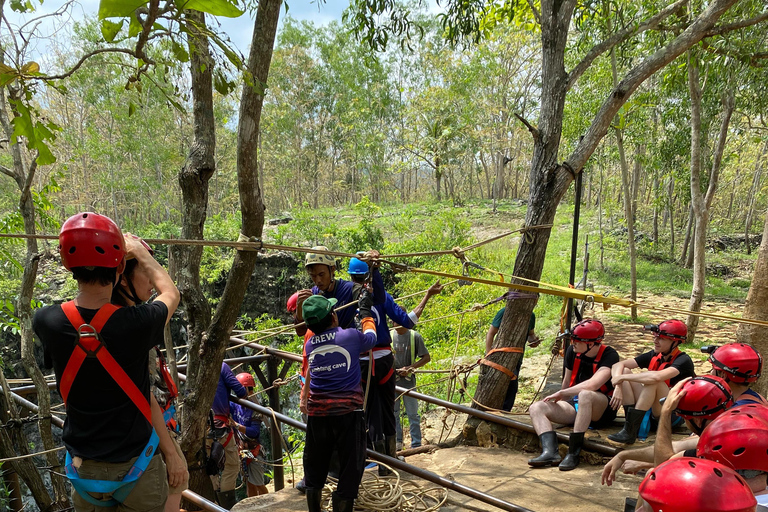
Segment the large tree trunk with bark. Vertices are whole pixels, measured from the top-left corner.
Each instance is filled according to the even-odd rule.
[[[190,27],[189,43],[191,80],[193,104],[193,124],[194,136],[187,161],[179,174],[179,183],[182,194],[182,238],[187,239],[203,239],[208,204],[209,182],[215,171],[215,156],[216,142],[212,83],[213,63],[205,31],[205,15],[197,11],[186,11],[185,16]],[[172,246],[172,253],[177,271],[175,276],[186,318],[190,361],[181,412],[181,445],[190,470],[190,488],[204,497],[213,499],[213,491],[210,480],[203,471],[202,432],[193,428],[198,422],[199,413],[195,407],[197,394],[207,386],[197,386],[196,373],[197,363],[202,355],[202,342],[211,317],[211,308],[201,289],[199,272],[203,250],[203,246]]]
[[[576,0],[543,0],[541,4],[540,18],[541,22],[542,65],[539,127],[528,126],[534,138],[534,151],[531,162],[529,204],[525,222],[526,226],[552,223],[559,203],[577,172],[579,172],[607,132],[615,115],[641,83],[702,39],[724,12],[734,4],[737,0],[715,0],[678,36],[665,47],[642,61],[629,71],[604,101],[587,131],[568,158],[562,164],[557,161],[562,131],[564,102],[568,90],[589,65],[574,68],[570,75],[565,71],[564,58],[568,32]],[[535,299],[519,299],[508,301],[499,332],[492,347],[524,347],[529,318],[535,304]],[[531,236],[521,237],[514,270],[515,275],[536,280],[540,279],[551,229],[537,229],[529,232]],[[501,408],[509,380],[507,375],[494,369],[483,368],[475,398],[481,406]],[[519,353],[500,352],[490,355],[488,359],[507,368],[514,368],[521,356]]]
[[[752,282],[747,297],[743,317],[757,320],[768,321],[768,310],[765,306],[768,302],[768,215],[766,215],[761,242],[758,253],[758,257],[754,269]],[[739,324],[736,334],[736,341],[753,345],[763,355],[768,354],[768,328],[749,324]],[[764,396],[768,391],[768,377],[765,376],[767,372],[763,371],[763,375],[753,387]]]
[[[199,321],[208,328],[198,339],[190,339],[190,358],[185,389],[182,446],[187,456],[197,455],[206,431],[206,422],[221,370],[221,365],[231,332],[239,315],[240,307],[259,253],[251,251],[237,251],[224,290],[209,326],[203,317]],[[280,0],[263,0],[258,6],[247,70],[247,77],[240,102],[237,155],[238,184],[242,221],[242,236],[249,239],[261,237],[264,219],[264,207],[258,177],[258,147],[260,120],[281,4]],[[207,478],[202,471],[196,471],[197,475],[190,474],[190,484],[197,483],[204,485]],[[210,83],[205,83],[205,93],[210,92]],[[179,263],[180,273],[184,267]]]

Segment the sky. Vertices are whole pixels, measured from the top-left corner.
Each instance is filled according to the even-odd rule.
[[[43,36],[42,40],[35,38],[38,42],[35,46],[30,46],[26,61],[33,60],[40,62],[43,74],[47,72],[45,68],[46,56],[50,42],[64,43],[68,38],[68,29],[75,21],[83,19],[87,16],[95,16],[98,10],[99,0],[78,0],[67,17],[59,16],[49,16],[42,19],[37,29],[38,33]],[[295,19],[312,21],[320,26],[334,20],[340,20],[343,11],[349,4],[348,0],[288,0],[288,15]],[[252,33],[253,17],[247,12],[239,18],[231,19],[220,17],[221,30],[229,36],[234,44],[243,54],[247,55]],[[6,2],[5,14],[14,30],[33,19],[54,13],[64,5],[63,0],[46,0],[41,6],[38,0],[30,0],[37,8],[33,14],[21,15],[11,10]],[[281,24],[286,16],[284,3],[281,14]],[[7,26],[2,26],[0,33],[7,36]]]

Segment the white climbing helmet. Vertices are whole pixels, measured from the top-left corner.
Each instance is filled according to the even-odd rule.
[[[333,256],[325,253],[307,253],[305,260],[305,267],[317,264],[321,264],[326,265],[330,267],[336,267],[336,262]],[[323,251],[328,251],[328,248],[324,246],[316,246],[311,248],[312,250]]]

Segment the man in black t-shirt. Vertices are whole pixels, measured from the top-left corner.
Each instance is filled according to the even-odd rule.
[[[644,417],[648,411],[652,411],[653,418],[659,418],[661,411],[660,399],[668,395],[669,389],[684,379],[695,376],[694,366],[690,356],[679,350],[678,345],[686,340],[687,334],[686,324],[679,320],[667,320],[658,325],[647,326],[654,334],[654,345],[653,349],[632,359],[623,360],[612,368],[612,382],[616,389],[611,400],[611,406],[615,411],[623,404],[625,411],[625,424],[621,431],[607,437],[612,441],[628,444],[634,443]],[[648,369],[646,372],[636,373],[630,371],[635,368]]]
[[[48,306],[37,311],[33,320],[33,327],[44,348],[46,367],[53,367],[59,389],[65,399],[67,416],[63,431],[63,441],[72,459],[72,465],[80,481],[95,480],[120,481],[148,445],[153,429],[144,411],[127,394],[128,390],[115,380],[115,372],[107,372],[100,358],[86,357],[76,373],[64,371],[77,346],[84,346],[94,338],[78,337],[78,330],[68,318],[79,315],[85,323],[81,332],[94,332],[101,319],[106,318],[98,338],[102,345],[97,351],[106,350],[130,381],[128,388],[135,387],[147,401],[145,412],[149,410],[150,379],[148,354],[179,303],[179,293],[169,276],[147,251],[138,238],[123,235],[111,219],[94,213],[82,213],[69,218],[62,227],[59,238],[62,264],[71,271],[78,284],[78,295],[73,303]],[[168,485],[165,466],[160,456],[154,456],[129,494],[121,500],[110,493],[85,492],[86,497],[73,490],[75,511],[116,510],[119,506],[142,511],[162,511],[166,500]],[[159,295],[152,304],[115,309],[109,317],[111,293],[125,266],[125,256],[137,258]],[[104,502],[105,506],[96,506],[94,502]]]
[[[530,408],[530,416],[536,432],[540,438],[543,453],[527,462],[533,467],[557,465],[561,471],[573,470],[578,466],[585,433],[589,427],[598,428],[610,424],[616,416],[616,412],[609,407],[609,398],[614,389],[610,381],[611,367],[621,359],[615,349],[601,344],[605,334],[603,324],[597,320],[583,320],[574,327],[571,335],[571,343],[566,351],[564,363],[565,369],[561,390],[534,403]],[[562,461],[558,453],[558,445],[553,423],[574,425],[574,430],[570,437],[568,454]]]

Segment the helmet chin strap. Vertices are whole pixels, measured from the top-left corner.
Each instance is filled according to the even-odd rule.
[[[662,352],[662,356],[665,358],[670,355],[675,348],[682,342],[674,340],[673,339],[673,343],[668,351],[664,352]]]

